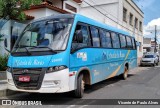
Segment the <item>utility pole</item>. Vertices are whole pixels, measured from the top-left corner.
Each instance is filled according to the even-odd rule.
[[[156,37],[157,33],[157,25],[155,25],[155,47],[154,51],[156,54],[157,50],[156,46],[157,48],[157,41],[156,43],[157,39],[157,35]]]

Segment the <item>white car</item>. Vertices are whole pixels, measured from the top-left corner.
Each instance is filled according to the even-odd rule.
[[[140,62],[141,67],[142,66],[147,65],[153,66],[158,65],[158,61],[159,63],[158,58],[156,54],[145,54],[142,58]]]

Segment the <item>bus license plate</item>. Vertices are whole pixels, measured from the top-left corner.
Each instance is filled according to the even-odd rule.
[[[19,76],[19,81],[22,82],[30,82],[30,76]]]

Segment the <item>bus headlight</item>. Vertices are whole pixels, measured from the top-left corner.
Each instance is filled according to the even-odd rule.
[[[47,73],[59,71],[67,68],[67,66],[55,66],[53,67],[49,67],[47,71]]]
[[[55,86],[59,86],[61,82],[60,80],[46,80],[48,81],[43,81],[43,83],[42,87]]]

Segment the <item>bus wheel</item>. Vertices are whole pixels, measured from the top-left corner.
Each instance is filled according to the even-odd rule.
[[[84,93],[84,89],[85,83],[83,79],[83,74],[80,74],[77,79],[77,88],[74,92],[75,97],[80,98],[82,98]]]
[[[156,65],[158,66],[159,63],[157,61]]]
[[[152,65],[152,67],[155,67],[155,61]]]
[[[128,76],[128,69],[125,65],[125,69],[123,75],[123,79],[126,80]]]

